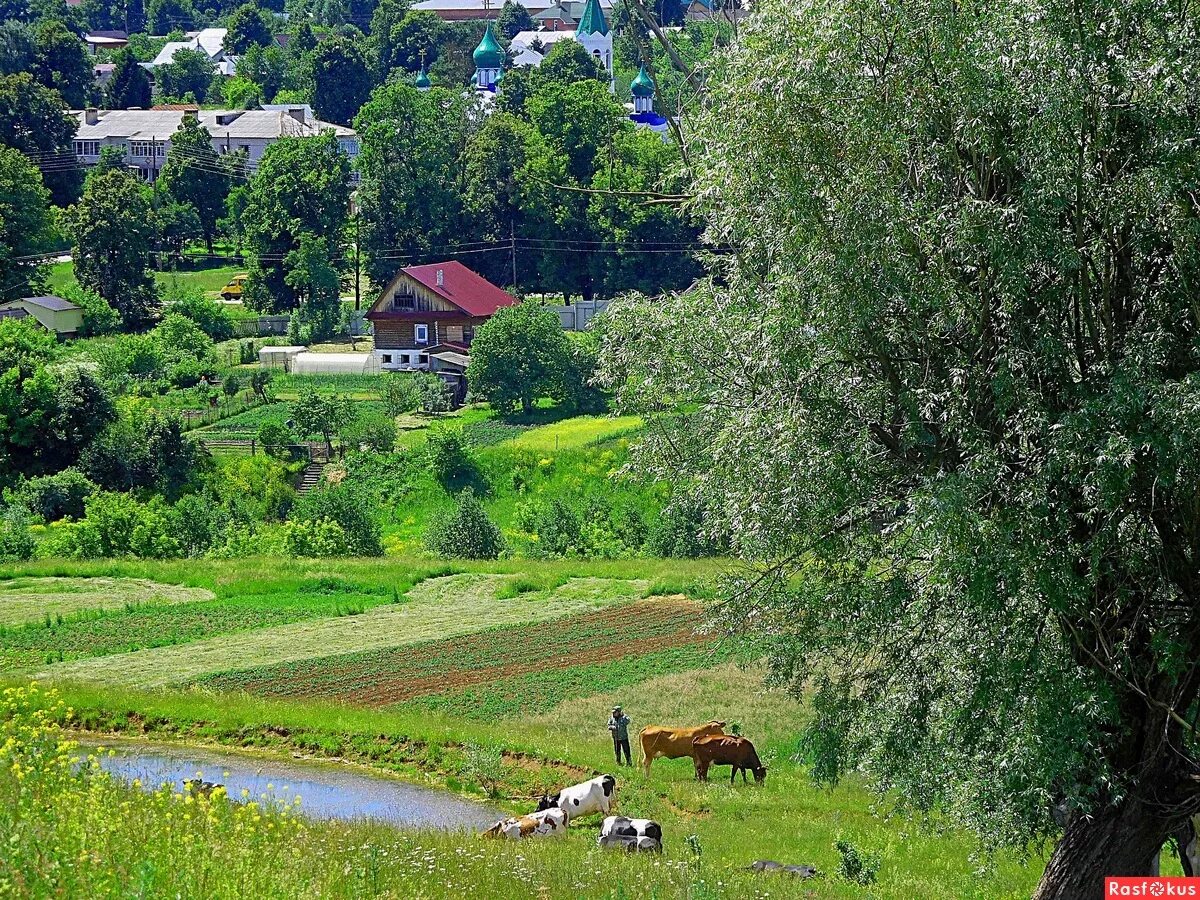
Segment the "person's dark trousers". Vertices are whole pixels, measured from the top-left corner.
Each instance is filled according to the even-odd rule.
[[[629,739],[619,739],[614,737],[614,748],[617,765],[621,765],[622,750],[624,753],[626,764],[632,765]]]

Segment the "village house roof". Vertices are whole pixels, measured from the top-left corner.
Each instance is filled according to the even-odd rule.
[[[34,305],[48,310],[59,311],[65,311],[79,308],[76,304],[57,296],[49,295],[47,296],[27,297],[21,298],[21,302]]]
[[[496,19],[498,5],[495,0],[420,0],[411,7],[416,10],[432,11],[442,19],[448,21],[454,21],[474,19]],[[530,0],[522,4],[531,14],[535,15],[557,4],[563,0]],[[578,6],[580,13],[572,13],[572,19],[579,19],[584,3],[577,1],[573,3],[563,3],[570,10]],[[612,10],[612,0],[599,0],[600,7],[607,11]]]
[[[473,316],[490,316],[501,308],[516,304],[519,300],[459,262],[454,260],[418,266],[406,267],[400,270],[434,293]],[[440,285],[438,275],[440,271],[442,276]]]
[[[75,140],[135,139],[150,140],[167,140],[179,128],[186,114],[194,115],[214,139],[271,139],[313,136],[331,130],[339,137],[353,137],[356,133],[351,129],[309,117],[298,106],[296,115],[286,109],[254,110],[196,110],[193,106],[169,109],[133,110],[94,110],[95,122],[88,124],[86,111],[72,111],[79,121]]]

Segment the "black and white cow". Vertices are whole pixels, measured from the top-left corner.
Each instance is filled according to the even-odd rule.
[[[615,799],[616,781],[615,777],[610,775],[602,775],[579,784],[562,789],[554,795],[543,795],[537,807],[539,811],[550,809],[561,809],[566,815],[568,821],[597,812],[607,816]]]
[[[557,809],[551,809],[524,815],[511,817],[497,822],[482,833],[483,837],[501,838],[511,840],[519,840],[532,837],[562,836],[566,834],[567,820],[565,813]]]
[[[603,822],[597,844],[602,847],[623,849],[629,852],[643,851],[662,852],[662,830],[659,823],[646,819],[633,819],[621,816],[608,816]]]

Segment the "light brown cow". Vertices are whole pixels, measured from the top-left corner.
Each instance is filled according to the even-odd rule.
[[[726,723],[722,721],[711,721],[703,725],[685,728],[675,728],[651,725],[644,728],[640,734],[640,740],[642,752],[642,764],[645,775],[649,775],[651,764],[654,759],[662,757],[672,759],[687,757],[694,759],[692,742],[695,738],[707,735],[722,735]]]

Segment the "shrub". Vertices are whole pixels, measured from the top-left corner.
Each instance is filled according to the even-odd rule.
[[[158,497],[144,504],[126,494],[99,492],[86,502],[86,516],[74,533],[78,544],[76,551],[68,555],[84,557],[112,557],[131,556],[143,558],[170,558],[182,555],[182,549],[177,541],[169,507]]]
[[[432,522],[426,538],[426,546],[439,556],[472,559],[495,559],[506,549],[500,528],[491,520],[471,489],[467,488],[460,494],[454,511],[450,515],[439,517]]]
[[[296,500],[296,492],[292,484],[292,474],[296,467],[288,466],[269,456],[257,455],[253,457],[231,457],[221,460],[220,466],[209,477],[207,484],[209,490],[238,517],[250,521],[281,521],[288,515]]]
[[[13,505],[6,508],[0,518],[0,560],[6,561],[17,560],[23,561],[33,558],[36,543],[30,528],[31,516],[23,506]]]
[[[348,482],[319,488],[302,497],[294,509],[291,517],[294,522],[316,522],[327,520],[336,523],[344,532],[350,554],[360,556],[380,556],[383,552],[380,528],[375,520],[376,504]]]
[[[267,422],[260,427],[257,436],[258,443],[267,454],[280,459],[287,458],[290,454],[290,447],[295,441],[294,435],[284,424],[276,422]]]
[[[212,547],[225,543],[224,533],[229,521],[229,513],[210,498],[201,494],[190,494],[183,497],[171,508],[170,525],[173,536],[183,555],[190,557],[201,557]]]
[[[286,523],[284,527],[284,549],[287,554],[296,557],[325,557],[354,555],[352,542],[342,526],[327,517],[321,519]]]
[[[835,842],[834,846],[840,857],[837,873],[840,877],[857,884],[866,886],[874,883],[881,861],[880,853],[874,852],[870,853],[859,850],[851,841],[840,839]]]
[[[448,385],[438,376],[427,373],[423,373],[415,376],[420,394],[420,405],[423,412],[431,414],[449,412],[452,407],[452,394]]]
[[[67,517],[77,519],[84,516],[86,500],[98,490],[98,486],[76,468],[68,468],[52,475],[41,476],[25,480],[14,490],[6,493],[11,501],[28,509],[32,515],[48,523]]]
[[[241,389],[241,382],[239,378],[236,374],[231,373],[224,378],[222,386],[223,392],[227,398],[233,399]]]
[[[431,428],[427,436],[426,455],[430,469],[435,479],[447,488],[463,483],[472,477],[477,470],[474,458],[464,441],[461,430],[454,428]]]
[[[703,510],[697,503],[687,498],[677,497],[663,509],[659,517],[649,528],[646,549],[650,555],[665,558],[696,558],[720,555],[728,549],[727,543],[706,534]]]
[[[388,415],[393,418],[413,411],[421,405],[422,395],[418,379],[411,374],[389,373],[380,378],[380,398]]]
[[[106,301],[93,291],[85,289],[78,285],[69,285],[61,291],[61,296],[81,307],[83,320],[81,331],[81,335],[86,337],[113,334],[119,331],[121,326],[120,314]]]
[[[168,376],[170,383],[177,388],[187,388],[196,386],[201,380],[203,373],[200,363],[195,359],[188,357],[180,357],[170,365]]]
[[[199,361],[211,352],[213,345],[212,339],[191,319],[178,313],[172,312],[164,316],[163,320],[151,333],[163,348],[166,353],[190,358]]]
[[[250,381],[251,387],[255,394],[264,402],[269,401],[268,389],[271,379],[271,371],[264,369],[259,369],[252,373]]]
[[[217,302],[207,297],[197,289],[184,288],[179,290],[176,296],[167,296],[167,307],[170,313],[175,313],[190,319],[213,341],[226,341],[234,336],[234,320],[228,309]]]
[[[580,517],[569,505],[556,497],[548,502],[522,505],[517,514],[517,522],[520,528],[535,537],[530,550],[531,555],[559,557],[570,555],[585,555]]]
[[[343,437],[346,444],[357,449],[364,449],[380,453],[390,452],[395,449],[397,433],[396,426],[392,418],[387,416],[366,414],[358,416],[345,430]]]

